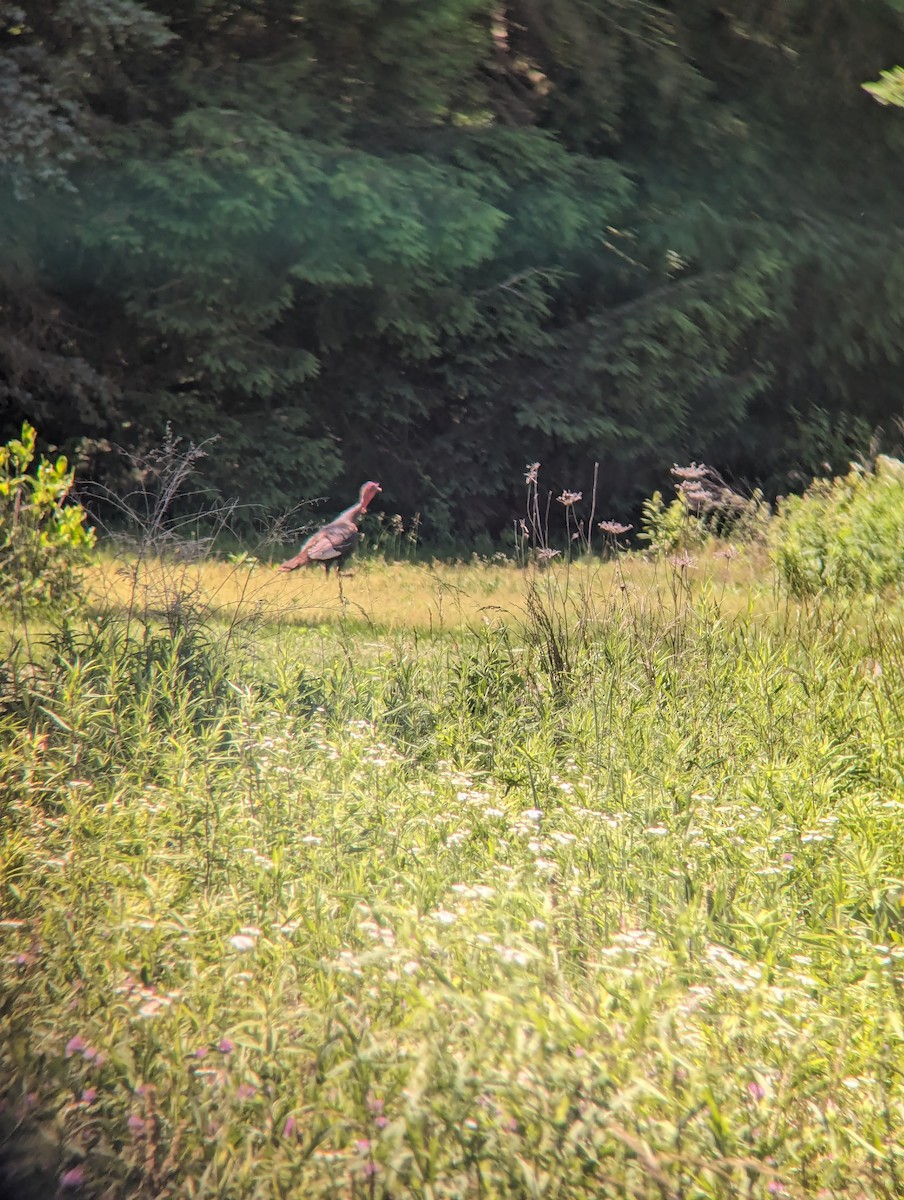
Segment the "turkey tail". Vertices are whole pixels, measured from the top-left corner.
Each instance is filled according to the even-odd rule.
[[[303,549],[295,556],[278,566],[279,571],[291,571],[309,563],[310,559],[307,550]]]

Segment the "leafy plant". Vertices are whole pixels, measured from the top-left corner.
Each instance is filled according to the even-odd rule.
[[[0,447],[0,599],[27,608],[53,604],[72,606],[80,599],[78,590],[79,572],[95,542],[94,530],[86,525],[87,514],[81,506],[68,500],[75,473],[63,455],[52,462],[43,456],[35,463],[37,434],[33,427],[25,421],[20,436]]]
[[[780,572],[794,595],[804,596],[823,591],[877,591],[904,581],[904,462],[880,454],[872,470],[854,465],[846,476],[815,481],[801,497],[790,497],[782,503],[776,528],[773,553]]]

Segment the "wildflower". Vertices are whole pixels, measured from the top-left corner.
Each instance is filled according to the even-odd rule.
[[[526,465],[525,482],[528,486],[536,484],[538,479],[538,473],[541,465],[540,462],[536,462]]]
[[[696,564],[694,559],[685,551],[678,555],[674,555],[669,558],[670,564],[676,568],[685,569],[693,568]]]
[[[97,1088],[90,1087],[83,1090],[81,1094],[81,1102],[86,1105],[92,1104],[97,1099]]]
[[[582,499],[582,492],[574,492],[566,489],[557,497],[557,501],[565,507],[571,507]]]
[[[196,1049],[193,1056],[196,1059],[204,1059],[209,1052],[209,1047],[205,1046],[201,1046]]]
[[[225,1037],[218,1043],[218,1050],[224,1054],[230,1054],[234,1049],[234,1043]]]
[[[252,1085],[247,1083],[243,1083],[238,1086],[236,1094],[239,1101],[250,1100],[256,1095],[256,1088]]]
[[[747,1089],[752,1098],[757,1102],[761,1101],[765,1095],[765,1090],[760,1083],[756,1081],[752,1081],[747,1085]]]
[[[440,909],[433,914],[435,920],[444,925],[450,925],[454,923],[457,918],[455,914],[448,911]]]
[[[245,952],[253,949],[256,943],[256,938],[243,934],[238,934],[230,938],[230,945],[239,952]]]
[[[620,536],[630,531],[634,526],[630,524],[626,525],[620,522],[612,520],[598,521],[598,527],[601,531],[614,537]]]
[[[368,1154],[371,1149],[371,1143],[369,1139],[358,1139],[355,1143],[355,1148],[358,1153],[363,1154]]]
[[[145,1122],[139,1115],[131,1114],[127,1121],[127,1127],[134,1136],[138,1136],[144,1133],[145,1127]]]
[[[538,560],[545,563],[560,555],[562,551],[552,548],[545,547],[537,550],[536,555]]]
[[[708,492],[698,484],[692,483],[682,483],[679,487],[679,491],[690,504],[699,506],[706,505],[711,503],[712,498]]]
[[[709,473],[709,469],[703,464],[692,463],[689,467],[680,467],[676,464],[671,467],[671,474],[680,479],[689,481],[706,479]]]
[[[297,1128],[297,1122],[295,1117],[291,1114],[286,1119],[283,1130],[283,1136],[286,1138],[292,1138],[295,1136]]]
[[[543,811],[537,808],[533,808],[522,811],[521,816],[523,819],[535,822],[539,822],[543,816]]]
[[[60,1179],[60,1186],[61,1190],[77,1190],[82,1187],[85,1181],[85,1176],[84,1169],[80,1166],[76,1166],[64,1172]]]

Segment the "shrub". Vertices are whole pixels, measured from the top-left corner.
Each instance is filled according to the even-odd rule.
[[[29,608],[52,604],[71,605],[77,598],[77,569],[94,543],[94,531],[85,525],[86,513],[80,505],[66,502],[75,476],[65,457],[59,456],[54,463],[41,456],[34,470],[30,470],[35,459],[36,430],[25,421],[20,437],[0,447],[0,600]]]
[[[847,475],[831,480],[817,479],[803,495],[786,499],[781,505],[773,552],[778,568],[793,594],[800,596],[811,595],[821,591],[875,591],[904,581],[904,462],[879,455],[871,472],[855,465]]]

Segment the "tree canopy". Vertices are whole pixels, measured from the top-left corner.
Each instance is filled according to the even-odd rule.
[[[51,0],[24,6],[0,2],[0,433],[30,420],[46,438],[109,478],[119,469],[111,443],[138,449],[159,441],[166,423],[192,439],[220,438],[206,465],[211,486],[274,509],[381,477],[392,510],[423,513],[433,539],[463,539],[504,529],[517,509],[523,463],[542,458],[552,484],[582,485],[598,460],[605,503],[624,512],[680,457],[704,458],[773,490],[849,453],[901,412],[900,361],[904,345],[904,118],[892,101],[904,52],[904,7],[895,0],[759,0],[748,4],[631,0],[514,0]]]

